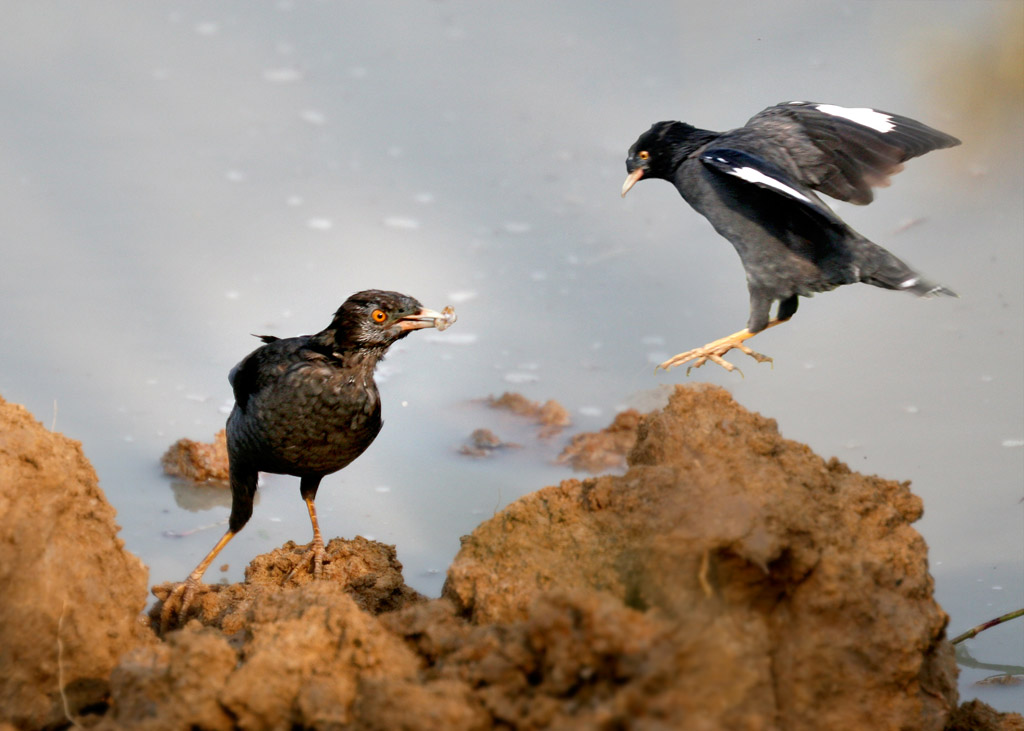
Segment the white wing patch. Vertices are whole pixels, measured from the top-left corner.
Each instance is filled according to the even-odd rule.
[[[811,200],[797,190],[775,179],[752,167],[733,167],[730,174],[738,177],[752,183],[761,184],[778,190],[792,197],[805,202],[813,204]],[[716,158],[721,162],[729,162],[722,158]]]
[[[891,120],[892,116],[867,108],[847,108],[835,105],[820,104],[815,107],[824,113],[845,118],[883,133],[893,130],[896,126]]]

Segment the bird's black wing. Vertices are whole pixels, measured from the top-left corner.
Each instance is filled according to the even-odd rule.
[[[759,156],[743,150],[723,147],[712,147],[701,152],[699,158],[705,166],[765,190],[778,194],[781,200],[786,200],[818,216],[828,223],[843,226],[843,222],[804,184],[795,179],[780,167]]]
[[[261,336],[271,338],[267,343],[249,354],[229,372],[229,382],[232,387],[236,404],[244,411],[250,398],[282,375],[287,368],[296,363],[308,359],[306,351],[309,336],[304,336],[282,339],[271,336]]]
[[[832,197],[860,205],[870,203],[873,198],[872,187],[889,185],[889,176],[901,171],[903,162],[931,151],[958,145],[960,140],[910,118],[867,108],[852,108],[809,102],[787,102],[767,108],[749,120],[744,129],[755,131],[764,141],[778,146],[791,161],[795,176],[803,184]]]

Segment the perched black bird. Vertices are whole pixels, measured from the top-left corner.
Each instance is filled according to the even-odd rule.
[[[322,478],[347,466],[371,445],[382,426],[380,397],[373,376],[377,364],[392,344],[417,329],[436,327],[443,330],[456,320],[450,307],[441,312],[423,308],[416,299],[396,292],[368,290],[353,295],[338,309],[328,327],[317,334],[281,339],[271,336],[260,336],[264,343],[233,368],[229,376],[236,401],[226,423],[232,503],[228,530],[175,593],[182,593],[179,614],[183,615],[206,569],[233,536],[241,530],[251,516],[259,471],[300,476],[300,493],[307,506],[313,530],[312,552],[314,576],[321,573],[325,550],[313,502]],[[163,604],[162,619],[166,627],[174,608],[170,596]]]
[[[908,118],[874,110],[805,102],[788,102],[767,108],[749,120],[745,126],[722,133],[700,129],[674,120],[656,123],[633,144],[626,159],[627,177],[622,188],[623,197],[640,178],[659,178],[672,182],[685,200],[737,249],[747,276],[751,311],[746,329],[673,357],[660,365],[665,369],[694,360],[693,368],[711,360],[731,371],[735,367],[721,357],[735,347],[762,362],[772,360],[747,348],[744,342],[763,330],[790,319],[798,308],[798,298],[856,282],[928,296],[938,294],[957,296],[950,290],[926,280],[899,259],[850,228],[818,196],[815,191],[854,204],[869,204],[873,198],[871,187],[889,185],[889,176],[901,171],[903,162],[933,150],[959,145],[960,140]],[[775,319],[770,319],[770,309],[774,301],[779,302]]]

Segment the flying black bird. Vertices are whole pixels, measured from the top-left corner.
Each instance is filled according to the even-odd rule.
[[[337,310],[329,327],[316,334],[283,339],[260,335],[265,344],[246,356],[228,375],[236,401],[226,423],[232,505],[227,531],[186,580],[163,602],[162,623],[166,628],[174,610],[172,596],[182,594],[178,616],[183,616],[207,567],[251,517],[259,471],[300,476],[300,494],[306,503],[313,530],[312,553],[314,575],[320,575],[326,554],[313,503],[322,478],[347,466],[368,448],[382,427],[380,396],[372,374],[391,344],[418,329],[433,327],[443,330],[456,320],[450,307],[441,312],[423,308],[416,299],[396,292],[369,290],[354,294]]]
[[[629,148],[626,164],[628,175],[622,187],[623,197],[641,178],[660,178],[673,183],[684,199],[736,248],[746,272],[750,301],[750,315],[746,329],[671,358],[659,366],[665,369],[692,361],[691,369],[710,360],[731,371],[736,368],[721,357],[734,347],[762,362],[772,360],[751,350],[744,342],[763,330],[792,318],[800,298],[857,282],[926,296],[938,294],[957,296],[949,289],[928,281],[895,256],[851,229],[818,197],[817,192],[862,206],[873,201],[872,186],[888,186],[889,176],[901,171],[903,162],[933,150],[959,145],[959,140],[911,119],[880,111],[806,102],[788,102],[767,108],[749,120],[745,126],[722,133],[700,129],[675,120],[656,123]],[[770,319],[771,306],[779,302],[775,319]]]

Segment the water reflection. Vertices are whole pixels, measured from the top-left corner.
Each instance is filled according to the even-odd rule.
[[[190,512],[198,512],[208,510],[215,507],[231,507],[231,494],[229,485],[225,483],[207,483],[199,484],[176,478],[168,478],[176,506]],[[256,504],[258,504],[259,496],[257,491]]]

